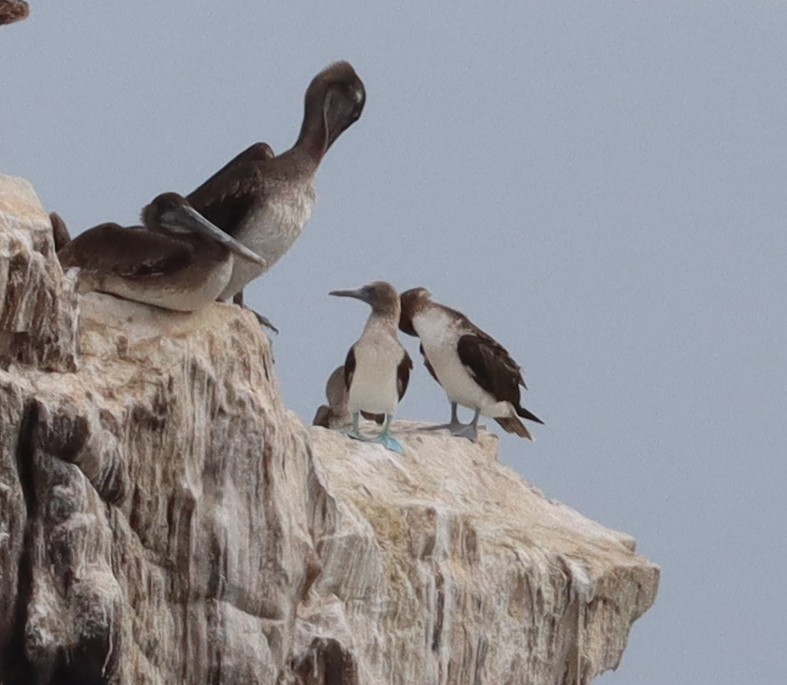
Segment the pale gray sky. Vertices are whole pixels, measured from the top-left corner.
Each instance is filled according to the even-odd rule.
[[[368,312],[362,304],[328,298],[327,291],[387,278],[402,289],[422,284],[496,336],[525,368],[530,389],[524,404],[546,420],[534,445],[502,436],[502,459],[547,493],[602,523],[634,534],[641,552],[663,566],[657,605],[635,625],[621,668],[600,683],[774,684],[787,674],[787,592],[782,576],[787,563],[787,418],[787,305],[787,4],[779,2],[511,2],[291,3],[139,0],[133,3],[38,0],[26,22],[0,28],[0,172],[30,178],[48,209],[59,211],[74,230],[108,220],[133,223],[141,206],[165,189],[187,192],[246,145],[261,139],[280,151],[292,144],[300,126],[303,91],[313,75],[333,59],[350,59],[368,88],[365,114],[332,148],[318,176],[318,200],[312,221],[292,252],[248,290],[250,302],[282,328],[275,342],[278,376],[287,402],[307,422],[321,400],[325,379],[357,336]],[[444,420],[449,409],[440,390],[420,367],[399,413],[404,418]]]

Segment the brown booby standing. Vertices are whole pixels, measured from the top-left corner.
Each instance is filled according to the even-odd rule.
[[[403,453],[401,445],[389,433],[390,424],[396,409],[407,388],[412,362],[397,336],[397,327],[400,316],[400,299],[394,287],[386,282],[378,281],[356,290],[331,291],[330,295],[357,298],[369,304],[373,309],[359,339],[349,350],[344,367],[344,378],[348,394],[347,405],[354,425],[348,435],[356,439],[367,440],[359,431],[359,420],[361,412],[384,415],[383,432],[373,440],[396,452]]]
[[[474,324],[462,313],[432,301],[430,292],[423,288],[414,288],[401,294],[401,315],[399,327],[403,332],[420,338],[420,347],[427,370],[444,389],[451,405],[451,422],[445,426],[455,435],[476,441],[478,419],[481,414],[493,418],[507,431],[532,440],[532,436],[519,417],[543,424],[542,420],[520,405],[520,385],[526,388],[521,368],[498,342]],[[466,425],[458,421],[457,404],[473,409],[475,413],[471,423]]]
[[[314,77],[306,91],[304,117],[300,133],[293,147],[276,157],[266,144],[257,143],[240,154],[186,197],[190,203],[203,216],[265,259],[265,267],[245,262],[236,264],[231,279],[220,295],[220,299],[228,299],[240,292],[247,283],[267,270],[287,252],[301,233],[311,214],[315,196],[313,184],[316,171],[326,152],[339,136],[360,117],[365,101],[364,85],[348,62],[336,62]]]
[[[345,380],[345,367],[342,365],[333,370],[326,383],[325,393],[328,404],[323,404],[318,408],[311,425],[334,429],[341,428],[349,423],[351,419],[348,407],[348,392]],[[362,411],[361,415],[366,419],[375,421],[378,425],[382,425],[385,417],[381,414],[372,414]]]
[[[127,299],[178,311],[194,311],[215,300],[228,283],[236,258],[264,266],[264,260],[223,232],[195,211],[182,196],[173,193],[165,193],[156,197],[141,213],[146,227],[125,228],[113,223],[106,223],[87,230],[66,244],[57,254],[63,268],[80,267],[79,292],[98,291],[108,293]]]

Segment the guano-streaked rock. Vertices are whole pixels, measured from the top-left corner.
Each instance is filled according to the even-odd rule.
[[[7,336],[0,376],[0,685],[65,683],[160,684],[347,684],[584,683],[619,663],[632,624],[655,600],[659,568],[634,553],[634,539],[595,524],[566,506],[551,501],[497,461],[497,438],[486,433],[476,445],[399,421],[396,428],[406,451],[404,457],[321,428],[306,428],[281,402],[268,343],[252,314],[218,303],[194,314],[173,313],[95,293],[76,298],[72,274],[62,274],[53,252],[47,218],[28,183],[0,176],[0,288],[4,293],[1,333]]]

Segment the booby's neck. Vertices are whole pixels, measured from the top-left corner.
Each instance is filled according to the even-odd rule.
[[[371,333],[379,333],[383,332],[389,334],[393,337],[397,337],[398,324],[399,318],[399,312],[394,310],[390,310],[382,312],[372,312],[367,321],[362,334]]]

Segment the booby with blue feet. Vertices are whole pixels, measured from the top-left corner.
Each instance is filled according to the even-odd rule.
[[[461,312],[433,301],[430,292],[420,287],[404,291],[401,296],[401,313],[399,327],[403,332],[420,338],[420,348],[427,370],[446,392],[451,406],[451,423],[434,428],[448,428],[452,434],[476,441],[478,420],[482,414],[494,419],[508,432],[532,440],[532,435],[520,418],[543,424],[542,420],[521,405],[520,386],[526,388],[521,367],[514,361],[505,348],[488,334],[476,326]],[[458,421],[457,404],[475,410],[470,425]]]
[[[398,405],[404,395],[408,385],[412,362],[407,352],[398,340],[397,329],[400,317],[400,298],[395,288],[387,282],[377,281],[356,290],[334,290],[329,295],[354,298],[364,301],[373,308],[359,339],[349,350],[344,366],[344,379],[347,390],[347,406],[352,418],[352,428],[347,434],[352,438],[377,442],[394,452],[403,453],[402,445],[390,435],[390,425]],[[383,431],[377,438],[369,438],[361,434],[359,425],[361,412],[384,415]]]

